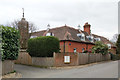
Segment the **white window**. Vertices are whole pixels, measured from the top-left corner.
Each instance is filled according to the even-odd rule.
[[[80,33],[76,35],[80,38],[81,41],[85,41],[85,35],[82,33]]]
[[[75,47],[74,49],[74,53],[78,52],[77,51]]]
[[[78,36],[78,37],[82,35],[80,33],[76,35]]]
[[[94,38],[96,42],[97,41],[101,41],[101,39],[99,38]]]
[[[82,48],[82,52],[84,52],[85,48]]]
[[[70,56],[64,56],[64,63],[70,63]]]
[[[32,36],[29,38],[36,38],[38,36]]]
[[[94,42],[94,37],[92,36],[86,36],[90,42]]]
[[[46,36],[54,36],[54,34],[52,33],[47,33]]]
[[[108,45],[108,49],[111,49],[111,44],[106,44]]]

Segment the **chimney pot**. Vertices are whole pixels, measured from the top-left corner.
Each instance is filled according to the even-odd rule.
[[[91,32],[90,27],[91,25],[87,23],[89,22],[86,22],[84,26],[82,27],[84,27],[84,31],[88,33],[90,35]]]

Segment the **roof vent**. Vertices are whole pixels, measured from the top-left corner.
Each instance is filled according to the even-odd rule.
[[[79,24],[78,27],[79,32],[81,32],[81,26]]]

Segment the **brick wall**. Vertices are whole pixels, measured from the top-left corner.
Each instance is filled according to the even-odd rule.
[[[86,50],[90,51],[94,45],[95,44],[90,44],[77,42],[67,41],[65,41],[65,52],[71,52],[69,53],[74,52],[74,48],[76,48],[77,52],[82,53],[82,52],[83,47],[85,51]],[[64,42],[62,41],[60,41],[60,46],[61,52],[64,52]],[[116,54],[116,49],[117,48],[113,47],[110,49],[108,50],[114,54]]]
[[[111,49],[109,49],[110,52],[114,54],[116,54],[116,48],[115,47],[111,47]]]
[[[79,64],[78,61],[78,53],[54,53],[54,66],[77,66]],[[65,63],[64,60],[64,56],[70,56],[70,63]]]
[[[54,58],[52,57],[32,57],[32,65],[47,66],[50,66],[48,67],[53,66],[54,66]]]
[[[2,75],[4,75],[14,71],[14,61],[12,60],[4,60],[6,61],[2,61]]]
[[[25,50],[21,50],[19,53],[18,58],[16,61],[15,59],[15,63],[20,64],[24,64],[31,65],[32,63],[32,58]]]
[[[94,45],[95,44],[89,44],[81,43],[77,42],[65,41],[65,52],[74,52],[74,48],[78,49],[77,50],[77,52],[82,52],[83,47],[84,49],[85,50],[91,50]],[[61,40],[60,45],[61,52],[64,52],[64,42],[62,41]]]

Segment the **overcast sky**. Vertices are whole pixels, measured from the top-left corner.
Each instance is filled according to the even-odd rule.
[[[91,23],[91,29],[92,33],[106,37],[110,39],[112,38],[114,34],[118,33],[118,0],[0,0],[0,24],[6,25],[7,24],[13,22],[13,21],[18,19],[19,21],[22,17],[22,8],[26,9],[25,10],[25,16],[26,20],[32,22],[36,25],[38,30],[42,30],[47,29],[47,24],[50,24],[51,28],[58,27],[65,25],[65,24],[72,27],[77,28],[78,24],[80,24],[80,25],[83,30],[83,26],[87,21],[90,25]]]

